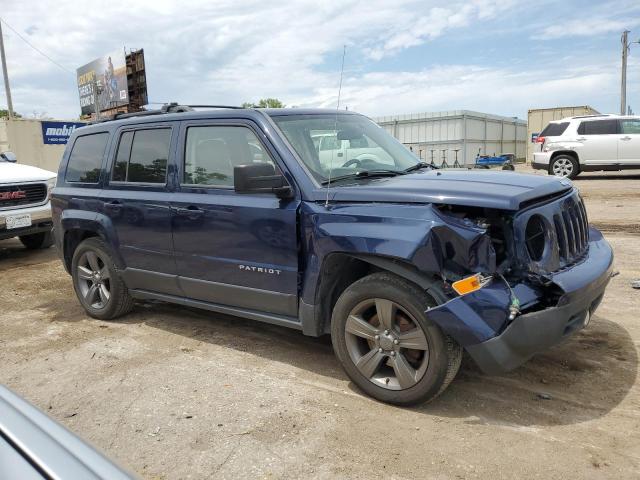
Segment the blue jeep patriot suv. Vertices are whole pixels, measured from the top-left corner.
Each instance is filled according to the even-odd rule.
[[[290,327],[312,336],[331,334],[334,350],[347,375],[365,392],[382,401],[404,405],[435,399],[455,377],[464,349],[487,374],[508,371],[587,325],[604,294],[612,270],[613,252],[599,231],[589,226],[582,198],[569,180],[504,172],[432,169],[369,119],[353,112],[313,109],[255,109],[221,108],[202,110],[170,104],[160,110],[125,115],[78,129],[71,137],[61,163],[52,201],[56,245],[83,307],[93,318],[112,319],[131,311],[135,299],[155,299]]]

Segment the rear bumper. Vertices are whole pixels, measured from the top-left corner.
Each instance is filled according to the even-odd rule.
[[[52,228],[52,215],[50,201],[45,204],[38,206],[0,211],[0,240],[21,236],[50,231]],[[28,227],[15,229],[6,229],[6,217],[15,215],[28,214],[31,216],[31,221],[32,225]]]
[[[508,322],[508,310],[510,302],[510,295],[505,285],[495,282],[471,294],[456,298],[426,313],[429,317],[462,345],[485,373],[494,374],[502,373],[516,368],[535,354],[559,343],[584,327],[600,303],[612,272],[613,254],[610,246],[597,230],[590,229],[589,253],[583,261],[569,269],[553,274],[552,282],[563,292],[555,306],[520,315],[512,322]],[[524,306],[534,304],[543,292],[522,284],[513,289]]]
[[[533,169],[537,169],[548,170],[551,154],[551,152],[533,152],[533,159],[531,164]]]

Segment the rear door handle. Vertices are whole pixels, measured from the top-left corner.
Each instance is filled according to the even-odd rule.
[[[112,212],[118,212],[122,210],[123,206],[119,201],[111,201],[113,202],[108,202],[104,204],[105,211],[106,210]]]
[[[627,136],[623,137],[622,136],[621,140],[626,141],[631,140],[631,137]]]
[[[182,217],[186,217],[191,219],[195,219],[204,216],[205,211],[195,206],[190,206],[188,207],[179,207],[175,208],[176,215]]]
[[[583,142],[587,140],[586,138],[582,137],[578,138],[577,137],[577,141],[579,141]]]

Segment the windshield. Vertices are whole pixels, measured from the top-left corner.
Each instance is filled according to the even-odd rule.
[[[366,172],[388,171],[401,173],[405,170],[419,163],[419,159],[410,151],[382,128],[364,116],[349,114],[323,114],[321,115],[296,115],[274,116],[273,119],[317,181],[321,183],[327,180],[331,169],[331,177],[336,179],[347,175]]]

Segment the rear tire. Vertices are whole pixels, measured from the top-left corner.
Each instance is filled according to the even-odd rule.
[[[50,247],[54,242],[53,233],[50,231],[46,232],[43,232],[27,235],[20,236],[19,238],[21,242],[26,248],[31,250],[40,249],[45,249]]]
[[[561,178],[575,179],[580,172],[579,162],[573,157],[569,155],[557,155],[551,162],[549,166],[549,174]]]
[[[437,305],[436,301],[415,285],[395,275],[383,272],[370,275],[357,281],[347,288],[339,298],[333,310],[331,332],[334,351],[348,376],[358,387],[371,396],[381,401],[398,405],[409,405],[431,401],[444,391],[455,376],[460,366],[463,349],[450,337],[441,331],[439,327],[428,320],[424,312]]]
[[[74,289],[81,304],[87,313],[94,318],[105,320],[114,319],[128,313],[133,307],[134,301],[113,261],[111,253],[105,243],[97,237],[92,237],[81,242],[74,252],[71,269]]]

